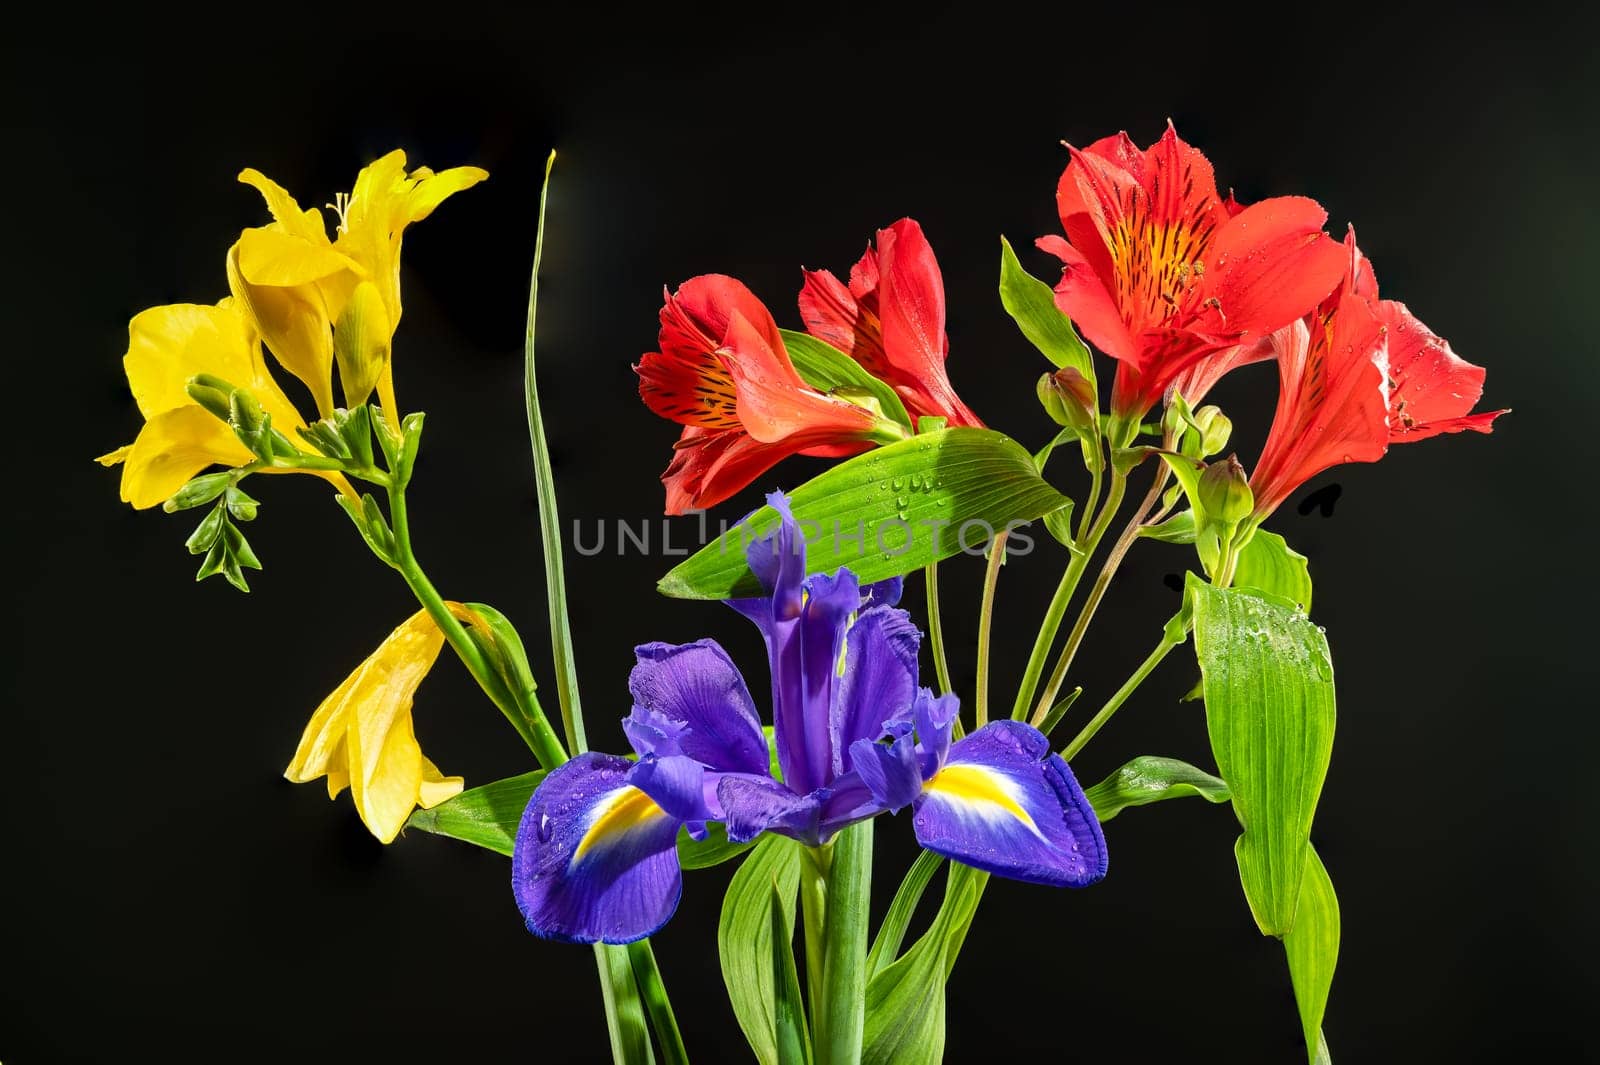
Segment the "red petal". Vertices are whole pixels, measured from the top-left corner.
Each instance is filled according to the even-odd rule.
[[[1063,260],[1062,278],[1054,288],[1056,305],[1096,347],[1113,359],[1135,361],[1140,350],[1122,318],[1111,291],[1078,249],[1059,236],[1049,235],[1038,239],[1035,246]]]
[[[657,415],[684,425],[724,430],[740,428],[733,380],[719,360],[712,354],[691,358],[657,352],[645,353],[634,369],[639,377],[639,394],[647,406]]]
[[[1412,315],[1403,303],[1385,300],[1379,304],[1379,316],[1388,329],[1389,422],[1391,443],[1409,442],[1447,433],[1468,430],[1490,433],[1493,420],[1505,411],[1468,414],[1481,397],[1486,370],[1460,359],[1445,341]]]
[[[1266,516],[1311,476],[1340,463],[1377,461],[1387,449],[1388,435],[1384,369],[1386,358],[1385,329],[1368,301],[1347,288],[1316,313],[1273,333],[1271,340],[1279,361],[1280,393],[1274,421],[1261,458],[1251,478],[1257,516]]]
[[[882,377],[888,369],[882,346],[881,329],[875,308],[858,301],[855,295],[828,270],[804,272],[804,283],[798,299],[800,313],[807,332],[829,343],[852,357],[872,374]]]
[[[769,443],[795,438],[799,448],[859,438],[872,430],[875,418],[865,409],[811,390],[792,366],[780,341],[776,348],[750,323],[737,313],[732,316],[721,354],[735,385],[739,420],[754,439]]]
[[[683,283],[675,294],[668,298],[661,312],[660,346],[663,352],[689,358],[697,358],[720,348],[734,314],[741,316],[771,345],[781,349],[781,338],[775,321],[765,305],[741,282],[725,275],[709,274],[695,277]]]
[[[903,219],[877,234],[878,304],[887,373],[882,375],[917,413],[948,417],[952,425],[983,425],[954,392],[946,372],[945,298],[942,277],[936,258],[920,226],[912,219]]]
[[[713,432],[688,426],[675,446],[674,456],[661,478],[666,489],[666,514],[675,515],[694,509],[706,509],[729,498],[797,449],[788,443],[762,444],[743,432]]]
[[[1302,197],[1276,197],[1251,205],[1225,223],[1215,236],[1202,285],[1205,302],[1201,320],[1206,328],[1219,332],[1262,333],[1274,331],[1311,312],[1334,288],[1347,269],[1348,253],[1321,231],[1327,214],[1315,201]]]
[[[1239,367],[1274,358],[1274,350],[1268,337],[1236,345],[1203,357],[1174,378],[1171,385],[1192,407],[1201,403],[1209,392],[1221,378]]]

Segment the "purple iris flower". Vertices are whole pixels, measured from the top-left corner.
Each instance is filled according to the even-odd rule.
[[[784,497],[775,493],[767,499],[782,519],[777,531],[750,544],[746,557],[767,594],[729,603],[758,625],[766,642],[771,666],[774,744],[780,774],[773,775],[765,736],[748,687],[726,652],[714,641],[641,645],[629,684],[634,706],[623,727],[638,761],[591,752],[551,771],[534,794],[519,826],[513,859],[513,888],[529,929],[540,936],[576,942],[627,943],[654,933],[674,912],[683,886],[674,843],[681,827],[702,839],[707,822],[721,822],[734,843],[772,831],[816,847],[852,823],[910,806],[917,839],[926,849],[999,875],[1046,885],[1081,887],[1103,878],[1107,854],[1098,821],[1067,765],[1037,730],[1015,721],[997,721],[952,744],[958,700],[918,687],[919,632],[898,603],[899,578],[862,587],[850,570],[805,576],[805,541]]]

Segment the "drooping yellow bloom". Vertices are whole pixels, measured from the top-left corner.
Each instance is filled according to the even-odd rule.
[[[141,509],[161,504],[197,473],[213,464],[238,468],[255,460],[228,425],[194,402],[185,389],[190,378],[201,373],[212,374],[237,387],[248,389],[272,418],[273,425],[292,439],[304,421],[269,373],[252,323],[231,299],[213,306],[180,304],[153,307],[132,318],[129,328],[129,347],[123,361],[128,383],[145,422],[134,443],[98,458],[106,466],[122,462],[121,499]],[[329,478],[348,492],[342,477]]]
[[[399,260],[404,228],[427,217],[445,198],[488,177],[484,169],[460,166],[436,174],[424,167],[407,173],[405,152],[396,149],[360,171],[350,194],[336,196],[337,234],[331,241],[317,209],[303,209],[286,190],[255,170],[244,170],[238,178],[260,190],[275,221],[266,227],[245,230],[229,257],[230,285],[236,296],[250,307],[274,356],[309,387],[323,415],[334,408],[332,371],[336,362],[346,406],[356,406],[376,387],[383,408],[396,413],[390,358],[393,335],[401,316]]]
[[[433,665],[443,645],[444,636],[425,610],[400,625],[315,711],[284,776],[302,784],[325,776],[330,799],[349,787],[360,818],[377,839],[387,844],[395,838],[415,807],[429,808],[462,791],[463,777],[446,777],[424,756],[414,734],[411,710],[416,690]],[[459,604],[450,603],[451,610],[468,619],[476,617]]]

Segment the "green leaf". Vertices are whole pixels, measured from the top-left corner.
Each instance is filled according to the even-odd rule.
[[[897,958],[910,921],[932,877],[945,859],[934,852],[923,850],[902,881],[875,938],[867,960],[868,981],[877,975]]]
[[[1073,512],[1073,504],[1070,499],[1066,505],[1045,515],[1043,520],[1047,530],[1060,544],[1075,552],[1079,551],[1076,543],[1072,524]]]
[[[1193,606],[1195,643],[1201,669],[1208,733],[1219,772],[1230,788],[1234,810],[1244,830],[1235,847],[1242,884],[1254,917],[1264,934],[1281,936],[1293,928],[1309,846],[1310,829],[1331,754],[1335,719],[1335,700],[1331,659],[1324,634],[1290,603],[1239,590],[1215,588],[1190,575],[1188,590]]]
[[[772,908],[781,899],[783,927],[792,940],[801,860],[798,844],[782,836],[764,835],[730,881],[723,903],[717,936],[722,973],[733,1012],[758,1060],[765,1065],[780,1065],[774,1036],[776,1021],[772,958],[774,926]]]
[[[1307,557],[1291,549],[1281,535],[1258,529],[1239,553],[1233,580],[1234,586],[1255,588],[1298,604],[1303,611],[1309,613],[1311,607],[1312,589]]]
[[[691,839],[686,828],[681,830],[677,838],[677,850],[680,866],[684,871],[712,867],[744,854],[754,846],[753,842],[735,844],[727,841],[724,825],[714,822],[707,824],[707,837],[698,841]]]
[[[506,856],[511,856],[518,825],[533,793],[546,774],[546,770],[536,770],[467,790],[431,808],[415,810],[407,821],[407,827],[460,840]]]
[[[920,435],[848,459],[798,488],[789,499],[808,536],[808,571],[829,573],[847,565],[863,583],[909,573],[967,548],[976,551],[992,533],[1004,530],[1009,523],[1030,521],[1067,504],[1068,499],[1041,479],[1028,453],[1009,437],[988,429],[952,428]],[[657,586],[667,596],[704,599],[734,598],[758,594],[761,588],[745,561],[745,545],[777,527],[778,517],[766,506],[670,571]]]
[[[769,908],[774,989],[775,1051],[779,1065],[807,1065],[811,1060],[811,1051],[792,940],[792,928],[787,922],[785,901],[775,881],[771,886],[772,897]]]
[[[999,290],[1002,304],[1026,337],[1056,366],[1076,368],[1093,386],[1096,379],[1091,353],[1078,336],[1069,318],[1058,309],[1050,286],[1028,274],[1021,266],[1008,240],[1003,236]]]
[[[1156,525],[1141,527],[1137,536],[1167,543],[1187,545],[1195,543],[1196,537],[1196,524],[1194,512],[1187,509]],[[1177,490],[1178,485],[1168,491]]]
[[[1331,1061],[1321,1030],[1327,1000],[1338,956],[1341,929],[1338,903],[1328,872],[1314,849],[1309,848],[1294,927],[1284,936],[1283,940],[1311,1065]]]
[[[1197,795],[1212,803],[1227,802],[1231,795],[1226,782],[1187,763],[1175,759],[1153,756],[1140,756],[1128,762],[1098,784],[1086,790],[1085,794],[1102,823],[1109,821],[1124,809],[1179,797]]]
[[[906,954],[879,972],[868,984],[862,1065],[937,1065],[942,1061],[945,1036],[945,985],[988,878],[985,873],[950,862],[945,897],[933,924]]]
[[[855,360],[825,341],[804,332],[779,329],[792,363],[806,383],[823,392],[845,389],[863,391],[877,401],[884,416],[910,429],[914,427],[903,402],[890,386],[869,373]]]
[[[587,749],[570,628],[562,553],[562,539],[553,474],[541,415],[535,366],[535,341],[539,278],[550,177],[556,154],[552,151],[547,161],[540,202],[533,266],[531,273],[525,335],[524,400],[534,466],[534,478],[538,502],[549,621],[558,695],[569,753],[575,755]]]
[[[1039,730],[1044,736],[1049,736],[1059,724],[1071,707],[1081,695],[1083,690],[1081,686],[1077,686],[1058,701],[1048,712],[1039,726]]]
[[[512,697],[511,702],[519,708],[529,705],[528,696],[538,689],[519,633],[506,617],[496,609],[484,603],[468,602],[463,605],[484,621],[483,627],[473,624],[467,627],[468,635],[481,650]]]

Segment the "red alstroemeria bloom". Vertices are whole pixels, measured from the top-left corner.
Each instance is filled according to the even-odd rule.
[[[1179,376],[1210,355],[1224,358],[1210,369],[1212,380],[1253,350],[1252,341],[1310,312],[1336,284],[1343,265],[1337,244],[1322,231],[1327,214],[1313,199],[1279,196],[1243,207],[1218,195],[1211,165],[1204,155],[1179,139],[1171,125],[1158,143],[1141,152],[1125,132],[1076,150],[1060,181],[1056,198],[1066,237],[1046,236],[1036,243],[1064,261],[1062,279],[1055,289],[1057,304],[1098,348],[1119,362],[1111,401],[1114,416],[1131,423],[1160,402]]]
[[[945,301],[942,277],[936,258],[919,224],[907,217],[876,233],[876,248],[870,245],[851,271],[848,286],[828,270],[806,271],[798,306],[807,331],[851,356],[870,373],[890,385],[901,398],[912,417],[941,416],[952,426],[982,427],[982,421],[958,398],[946,374],[948,339],[945,333]]]
[[[1255,499],[1252,521],[1260,522],[1311,476],[1340,463],[1377,461],[1391,445],[1464,430],[1490,433],[1493,420],[1506,411],[1469,413],[1480,397],[1486,371],[1457,357],[1447,343],[1415,318],[1401,302],[1380,300],[1372,266],[1357,247],[1353,229],[1345,239],[1346,271],[1338,287],[1311,314],[1271,334],[1268,344],[1279,365],[1280,391],[1273,426],[1250,482]]]
[[[810,388],[793,367],[771,313],[743,283],[723,275],[705,275],[689,280],[666,298],[660,314],[659,352],[646,353],[636,367],[641,397],[653,412],[684,426],[672,461],[662,477],[667,491],[666,513],[706,508],[728,498],[784,458],[797,453],[834,456],[861,451],[893,430],[872,411]]]

